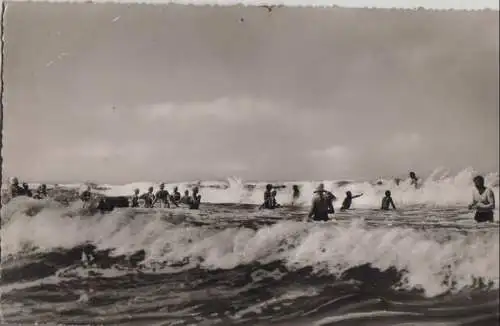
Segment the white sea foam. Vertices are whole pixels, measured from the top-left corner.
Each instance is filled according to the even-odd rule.
[[[422,288],[428,296],[434,296],[449,290],[458,290],[474,285],[478,278],[491,282],[498,288],[499,276],[499,236],[497,230],[469,232],[465,234],[443,230],[442,238],[431,236],[427,232],[406,227],[384,227],[370,228],[359,218],[345,225],[332,223],[319,224],[284,221],[258,230],[231,227],[224,230],[173,224],[166,221],[158,215],[144,216],[133,218],[125,211],[118,211],[102,216],[67,218],[59,208],[48,208],[31,217],[18,212],[4,223],[1,231],[2,247],[2,258],[12,255],[21,255],[35,248],[40,252],[48,252],[62,248],[71,248],[90,241],[100,249],[114,248],[114,255],[131,254],[143,248],[146,252],[145,266],[152,266],[159,262],[190,262],[184,268],[198,267],[209,269],[231,269],[237,266],[257,262],[266,263],[280,260],[291,270],[309,267],[338,276],[350,268],[368,263],[382,271],[392,267],[405,273],[402,287],[408,289]]]

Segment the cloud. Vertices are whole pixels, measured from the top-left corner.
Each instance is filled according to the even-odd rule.
[[[390,138],[388,142],[385,143],[385,149],[389,151],[410,151],[423,146],[424,139],[419,133],[413,132],[409,132],[407,133],[399,133],[395,134]]]
[[[261,117],[265,115],[269,118],[277,117],[281,108],[279,104],[267,101],[260,101],[247,98],[235,98],[220,98],[210,102],[203,102],[165,103],[155,104],[142,109],[147,112],[144,116],[147,121],[158,121],[172,119],[183,121],[190,121],[194,119],[211,119],[226,123],[240,123],[245,122],[249,119],[253,119]]]
[[[315,150],[314,149],[311,153],[312,156],[318,158],[323,158],[337,160],[346,160],[352,158],[353,152],[346,147],[337,145],[332,146],[325,149]]]

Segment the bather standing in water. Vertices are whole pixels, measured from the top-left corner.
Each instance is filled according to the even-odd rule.
[[[382,199],[381,210],[390,210],[390,206],[392,206],[394,210],[395,209],[396,209],[395,205],[391,196],[391,193],[388,189],[385,193],[385,197]]]
[[[277,193],[276,189],[275,191],[274,189],[271,193],[271,202],[272,208],[277,208],[281,207],[281,205],[277,203],[276,197]]]
[[[410,172],[409,175],[411,182],[410,184],[414,186],[416,188],[414,189],[418,189],[420,185],[419,184],[419,180],[414,172]]]
[[[260,209],[273,209],[272,189],[272,185],[271,184],[267,184],[266,187],[266,189],[264,193],[264,200],[263,204],[258,208]]]
[[[32,192],[29,188],[28,184],[25,182],[24,181],[22,185],[23,191],[24,196],[31,197],[33,196]]]
[[[173,192],[171,198],[170,198],[172,202],[173,203],[178,206],[179,203],[181,199],[181,195],[179,191],[177,186],[175,186],[173,190]]]
[[[189,192],[188,190],[185,190],[184,195],[180,200],[180,203],[185,204],[189,204],[190,199]]]
[[[90,206],[92,197],[91,188],[91,187],[87,185],[85,189],[80,195],[80,199],[83,203],[83,208],[87,208]]]
[[[473,198],[472,202],[469,206],[469,209],[475,209],[476,211],[474,218],[476,222],[480,223],[487,222],[494,222],[494,215],[493,211],[495,208],[495,197],[493,191],[489,188],[485,187],[485,182],[483,176],[476,176],[473,180],[475,187],[473,194]]]
[[[9,195],[10,199],[12,199],[19,196],[22,196],[24,191],[23,190],[19,185],[19,182],[17,177],[13,177],[11,180],[11,184],[9,188]]]
[[[140,198],[139,193],[140,191],[137,187],[134,191],[134,194],[131,196],[130,201],[130,207],[135,207],[133,208],[139,207],[139,200]]]
[[[363,193],[353,196],[350,190],[346,192],[346,197],[343,202],[340,210],[342,211],[350,209],[352,203],[352,199],[358,198],[362,196],[363,194]]]
[[[330,192],[324,190],[324,185],[321,183],[317,188],[314,195],[310,211],[309,212],[308,217],[313,219],[315,221],[328,221],[329,219],[328,214],[334,214],[333,201],[336,197]]]
[[[33,198],[38,199],[45,199],[47,196],[47,188],[46,184],[41,184],[37,189],[33,197]]]
[[[199,206],[201,202],[201,195],[199,195],[199,189],[198,187],[194,187],[192,191],[192,196],[190,197],[189,204],[189,208],[192,209],[199,209]]]
[[[293,188],[292,201],[292,206],[296,205],[296,204],[300,197],[300,190],[298,186],[299,185],[293,185],[292,190]]]
[[[147,208],[153,208],[153,204],[155,200],[155,196],[153,193],[154,188],[153,187],[149,187],[148,190],[148,192],[143,194],[140,198],[144,200],[144,207]]]
[[[165,184],[163,183],[161,183],[157,192],[155,196],[155,198],[152,204],[153,207],[156,203],[156,202],[160,202],[160,206],[163,208],[165,207],[170,208],[169,198],[170,196],[167,190],[165,190]]]

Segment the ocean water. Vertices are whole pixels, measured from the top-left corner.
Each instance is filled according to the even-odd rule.
[[[202,206],[198,212],[184,208],[162,209],[118,209],[108,214],[88,216],[81,215],[78,202],[66,205],[50,199],[41,201],[19,197],[2,207],[2,277],[0,281],[2,324],[13,325],[238,325],[497,325],[499,301],[499,229],[497,208],[494,223],[476,224],[466,206],[472,193],[471,171],[467,170],[453,176],[436,173],[428,178],[420,189],[413,189],[405,180],[398,187],[391,181],[354,183],[333,181],[324,183],[340,198],[335,204],[337,211],[345,191],[363,192],[364,196],[354,200],[353,210],[335,213],[331,222],[304,222],[311,194],[316,183],[301,182],[302,190],[301,205],[268,211],[258,209],[264,183],[256,183],[254,189],[236,178],[221,183],[201,182]],[[391,189],[398,210],[388,212],[377,210],[385,189]],[[127,194],[139,184],[107,187],[102,192],[110,194]],[[498,198],[498,174],[489,174],[486,179]],[[291,189],[285,188],[278,191],[278,200],[285,204],[289,201]],[[179,185],[181,193],[188,183]],[[141,183],[141,190],[150,183]]]

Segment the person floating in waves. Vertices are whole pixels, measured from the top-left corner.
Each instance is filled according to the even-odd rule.
[[[22,185],[23,191],[23,195],[28,197],[32,197],[33,196],[32,192],[29,188],[28,184],[25,182],[24,181]]]
[[[83,208],[87,208],[90,206],[92,197],[91,188],[91,187],[87,185],[84,191],[82,191],[79,197],[80,199],[83,203]]]
[[[320,183],[314,192],[314,196],[312,202],[311,208],[309,212],[308,217],[313,219],[315,221],[328,221],[329,219],[328,214],[334,214],[333,202],[336,198],[331,192],[324,190],[324,184]]]
[[[163,183],[161,183],[157,192],[155,196],[155,198],[152,204],[153,207],[156,203],[156,202],[160,202],[160,205],[163,209],[166,205],[167,208],[171,208],[170,207],[169,199],[170,195],[166,189],[165,191],[165,184]]]
[[[414,189],[418,189],[420,185],[419,184],[419,180],[415,173],[416,172],[410,172],[409,175],[411,182],[410,180],[410,185],[412,185],[416,188]]]
[[[271,193],[271,203],[273,208],[277,208],[281,207],[281,205],[277,203],[276,197],[277,193],[276,189],[275,191],[274,189]]]
[[[25,193],[24,192],[23,188],[19,186],[19,181],[17,177],[13,177],[11,180],[11,183],[9,189],[9,195],[10,199],[12,199],[16,197],[21,196]]]
[[[299,200],[300,196],[300,190],[298,186],[299,185],[293,185],[292,188],[293,193],[292,194],[292,206],[296,205],[298,200]]]
[[[47,196],[47,188],[46,184],[41,184],[37,189],[34,195],[33,194],[33,198],[38,199],[45,199]]]
[[[258,208],[260,209],[272,209],[274,208],[273,204],[272,191],[272,186],[271,184],[267,184],[266,186],[266,190],[264,192],[264,200],[263,204]]]
[[[179,191],[177,186],[175,186],[173,190],[172,197],[171,195],[170,199],[174,204],[178,206],[179,203],[181,199],[181,195]]]
[[[343,202],[340,210],[342,211],[350,209],[350,208],[352,204],[352,199],[358,198],[364,195],[363,194],[363,193],[353,196],[350,190],[346,192],[346,197]]]
[[[473,198],[472,202],[469,206],[469,210],[475,209],[476,211],[474,218],[476,222],[480,223],[487,222],[494,222],[494,216],[493,211],[495,208],[495,199],[494,192],[489,188],[485,187],[485,182],[483,176],[476,176],[473,180],[475,187],[473,194]]]
[[[139,195],[140,191],[137,187],[134,191],[134,193],[131,197],[129,203],[130,207],[136,208],[139,207],[139,201],[140,197]]]
[[[390,210],[390,206],[392,206],[394,210],[396,207],[391,196],[391,193],[388,189],[385,193],[385,197],[382,200],[381,206],[381,210]]]
[[[180,203],[185,204],[189,204],[190,199],[189,192],[188,190],[185,190],[184,195],[180,200]]]
[[[153,204],[155,200],[155,196],[153,192],[153,187],[149,187],[147,193],[142,194],[140,198],[144,200],[144,208],[153,208]]]
[[[189,208],[192,209],[199,209],[199,207],[201,200],[201,196],[199,193],[199,189],[198,187],[194,187],[192,191],[192,195],[189,200]]]

